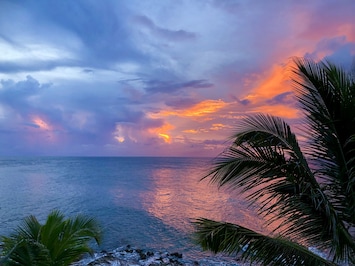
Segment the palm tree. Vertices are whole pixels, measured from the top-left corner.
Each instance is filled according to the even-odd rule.
[[[2,236],[3,247],[2,256],[0,260],[0,265],[28,265],[59,266],[69,265],[80,258],[83,254],[88,253],[92,254],[92,249],[89,245],[90,240],[95,240],[99,245],[101,237],[101,232],[97,222],[93,219],[82,215],[79,215],[73,218],[64,219],[64,215],[60,212],[56,210],[49,214],[46,221],[43,225],[39,223],[35,216],[30,216],[25,218],[21,226],[19,226],[15,232],[8,237]]]
[[[319,62],[303,59],[295,59],[292,71],[297,100],[304,115],[302,130],[302,142],[298,140],[288,124],[280,118],[265,114],[247,115],[239,122],[230,146],[216,159],[211,171],[204,177],[221,187],[226,186],[244,193],[250,202],[258,206],[258,214],[268,220],[267,224],[276,227],[268,236],[233,223],[219,222],[201,218],[194,221],[196,241],[206,250],[235,254],[241,252],[242,259],[267,265],[335,265],[342,263],[355,264],[355,80],[353,76],[328,61]],[[310,252],[307,246],[315,247],[327,254],[326,259]]]

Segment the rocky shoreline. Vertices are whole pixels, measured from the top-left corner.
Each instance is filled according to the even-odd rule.
[[[179,266],[183,265],[188,266],[239,266],[250,265],[238,262],[238,258],[229,259],[221,257],[209,257],[196,261],[186,260],[183,258],[183,254],[175,252],[174,253],[162,252],[157,252],[147,251],[135,248],[128,245],[128,246],[118,248],[110,252],[104,251],[94,254],[94,256],[85,258],[71,265],[74,266],[104,266],[108,265],[117,266],[157,266],[161,265],[168,266]]]

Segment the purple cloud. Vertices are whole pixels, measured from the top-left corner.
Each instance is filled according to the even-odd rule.
[[[151,80],[146,82],[148,86],[144,89],[149,92],[171,93],[179,90],[191,88],[195,89],[204,88],[209,88],[213,86],[213,84],[205,80],[193,80],[185,82],[161,81],[163,80]]]
[[[290,104],[294,103],[295,99],[294,96],[294,92],[290,91],[288,91],[277,95],[271,99],[265,102],[268,104],[274,105],[281,104]]]
[[[0,5],[0,137],[1,155],[43,154],[60,155],[197,155],[201,154],[214,156],[221,149],[233,126],[243,114],[264,110],[265,105],[274,113],[278,107],[293,108],[292,94],[289,87],[278,86],[284,75],[280,72],[293,56],[309,56],[319,59],[327,58],[348,68],[351,64],[355,53],[355,38],[352,11],[355,7],[355,3],[351,1],[342,2],[315,0],[310,3],[270,2],[260,1],[256,3],[228,1],[137,1],[103,1],[21,1],[1,0]]]
[[[159,27],[150,19],[146,16],[136,16],[134,20],[136,23],[141,25],[149,29],[151,32],[159,37],[161,37],[170,41],[182,41],[191,40],[196,38],[196,34],[181,29],[179,30],[170,30],[165,28]]]
[[[190,98],[175,97],[177,98],[172,98],[166,101],[165,102],[166,105],[175,109],[182,109],[189,108],[197,104],[199,100]]]

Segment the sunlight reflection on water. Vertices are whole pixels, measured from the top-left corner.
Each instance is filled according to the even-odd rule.
[[[104,242],[101,248],[110,249],[127,244],[131,244],[141,248],[148,248],[181,252],[195,259],[200,253],[200,248],[195,246],[191,241],[191,234],[193,230],[191,220],[202,217],[223,221],[234,222],[265,232],[264,223],[255,217],[255,214],[246,209],[248,205],[246,201],[235,193],[228,192],[199,179],[205,175],[210,163],[210,159],[202,158],[88,158],[47,157],[34,158],[0,158],[0,234],[7,234],[27,215],[34,214],[42,221],[51,209],[59,209],[68,215],[83,213],[97,217],[104,229]]]

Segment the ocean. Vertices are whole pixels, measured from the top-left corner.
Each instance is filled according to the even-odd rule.
[[[193,243],[192,238],[193,228],[190,222],[199,217],[203,217],[223,221],[234,222],[261,231],[265,230],[263,221],[257,219],[254,212],[248,209],[248,203],[237,192],[218,188],[206,180],[200,180],[210,169],[212,160],[208,158],[138,157],[0,157],[0,235],[7,235],[20,224],[21,220],[32,213],[43,223],[50,210],[57,209],[69,217],[80,213],[95,217],[100,223],[103,229],[103,244],[96,250],[111,250],[119,246],[130,245],[144,249],[183,253],[185,258],[196,259],[209,255]]]

